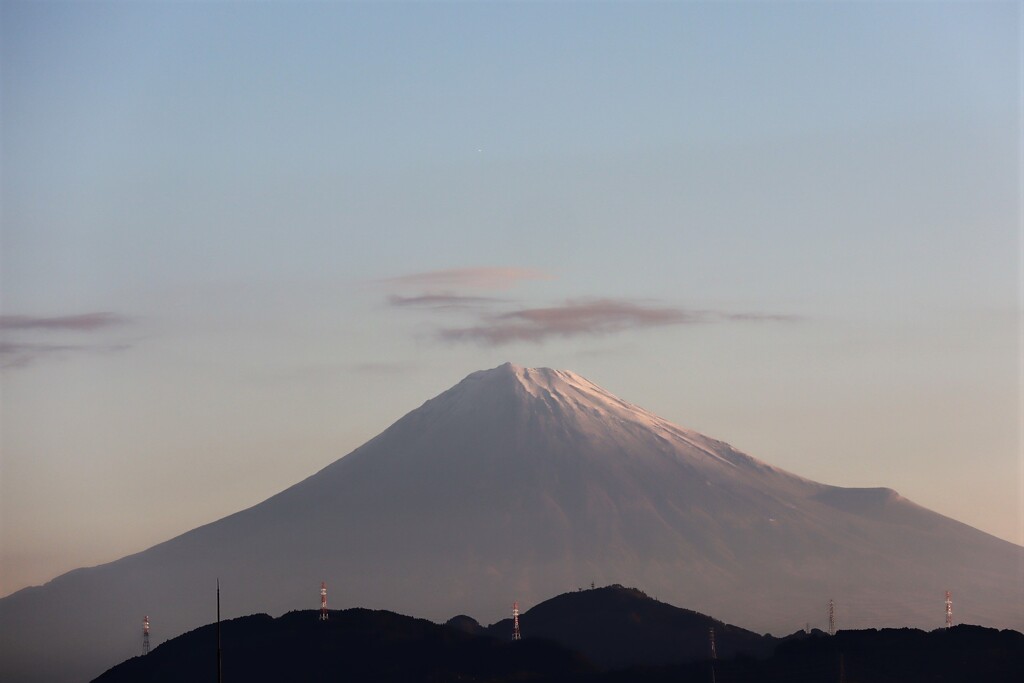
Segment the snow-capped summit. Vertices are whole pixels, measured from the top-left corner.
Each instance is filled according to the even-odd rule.
[[[514,599],[524,605],[594,582],[634,585],[663,600],[753,629],[789,634],[809,622],[820,626],[829,599],[836,601],[839,627],[901,626],[938,627],[944,622],[944,590],[953,590],[957,621],[1024,629],[1024,594],[1019,575],[1024,549],[915,505],[888,489],[846,489],[813,482],[762,462],[718,441],[663,419],[568,371],[507,365],[474,373],[409,413],[355,451],[260,504],[113,563],[72,573],[0,600],[0,680],[83,680],[137,651],[139,616],[149,613],[162,640],[210,620],[212,582],[221,577],[227,614],[277,613],[318,603],[320,581],[329,582],[331,605],[382,608],[440,620],[462,612],[487,622],[501,618]],[[55,638],[63,644],[60,659],[48,656]]]
[[[495,368],[472,373],[450,389],[433,398],[386,430],[378,439],[403,441],[393,452],[417,453],[416,444],[448,454],[434,454],[434,458],[462,456],[479,458],[484,451],[511,464],[522,464],[520,458],[534,459],[553,451],[569,453],[593,464],[600,457],[608,467],[624,467],[645,460],[652,474],[666,462],[666,452],[671,451],[670,459],[685,463],[691,468],[727,469],[730,477],[761,477],[770,475],[793,486],[814,484],[742,453],[723,443],[672,423],[640,407],[627,402],[576,373],[548,368],[529,368],[507,363]],[[446,438],[466,439],[471,434],[480,434],[489,441],[485,447],[465,444],[439,448]],[[364,458],[359,450],[334,465],[347,467]],[[447,429],[451,434],[438,437]]]

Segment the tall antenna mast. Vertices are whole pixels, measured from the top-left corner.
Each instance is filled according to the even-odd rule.
[[[328,620],[327,599],[327,590],[326,583],[322,582],[320,591],[321,601],[321,608],[319,620],[323,621]]]
[[[513,641],[517,641],[521,640],[521,635],[519,621],[519,612],[518,603],[517,601],[513,603],[512,613],[513,615]]]
[[[953,624],[951,592],[947,590],[945,594],[945,628],[947,629],[951,628]]]
[[[716,683],[715,663],[717,659],[717,656],[715,640],[715,634],[714,627],[709,627],[709,638],[711,662],[711,683]]]
[[[217,580],[217,679],[218,683],[222,683],[222,659],[221,640],[220,605],[220,598],[219,577]]]
[[[835,623],[835,618],[834,601],[830,598],[828,608],[828,633],[830,636],[834,636],[836,632]]]
[[[150,649],[150,642],[149,638],[150,626],[148,615],[145,615],[143,622],[143,654],[148,656]]]

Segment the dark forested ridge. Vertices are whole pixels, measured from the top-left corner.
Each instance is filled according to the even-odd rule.
[[[726,624],[709,616],[661,602],[636,589],[614,585],[563,594],[540,603],[523,614],[520,621],[523,635],[553,640],[581,653],[589,660],[604,667],[620,667],[639,664],[661,665],[706,659],[710,654],[709,629],[714,628],[717,654],[722,658],[740,654],[766,657],[773,651],[778,639]],[[500,638],[512,633],[511,619],[505,619],[487,628],[486,633]]]
[[[1024,680],[1024,634],[966,625],[929,632],[911,629],[841,631],[832,638],[818,631],[776,639],[724,624],[709,617],[661,603],[636,590],[616,586],[561,595],[534,607],[521,616],[523,641],[512,642],[509,620],[485,628],[463,614],[443,625],[390,612],[359,609],[332,611],[325,623],[314,610],[291,612],[277,619],[261,614],[222,622],[224,681],[269,682],[302,680],[308,682],[347,680],[418,683],[453,681],[500,683],[513,681],[601,683],[690,682],[740,683],[857,681],[867,683],[984,681],[1014,683]],[[145,657],[134,657],[102,674],[95,683],[161,683],[175,681],[216,682],[216,626],[211,623],[162,644]],[[715,628],[718,661],[708,660],[708,628]]]
[[[534,680],[543,677],[566,678],[593,670],[580,656],[552,642],[537,640],[511,643],[484,636],[475,636],[424,620],[382,611],[352,609],[330,612],[328,621],[319,621],[319,611],[295,611],[274,619],[262,613],[221,623],[224,681],[301,681],[308,683],[345,680],[396,683],[457,680],[468,681],[499,681]],[[216,681],[216,625],[207,625],[164,643],[145,656],[135,657],[113,668],[96,679],[96,683],[168,683]]]

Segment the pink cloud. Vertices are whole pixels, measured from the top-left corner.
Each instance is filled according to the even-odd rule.
[[[481,317],[479,324],[467,327],[442,329],[438,334],[440,339],[450,342],[474,342],[495,346],[521,341],[539,343],[551,338],[590,335],[603,335],[632,329],[720,322],[795,321],[797,317],[770,314],[750,313],[735,313],[642,305],[634,302],[612,299],[597,299],[581,301],[570,301],[560,306],[523,309],[506,313]]]
[[[553,279],[554,276],[540,270],[512,267],[476,267],[472,268],[447,269],[413,274],[384,279],[377,282],[392,287],[414,287],[430,289],[451,288],[502,290],[510,288],[521,281]]]
[[[425,294],[414,296],[405,296],[393,295],[388,298],[389,304],[395,307],[406,308],[452,309],[470,308],[502,301],[492,297],[468,296],[449,294]]]
[[[0,315],[0,331],[5,335],[0,341],[0,367],[5,368],[23,367],[44,356],[57,356],[63,353],[92,352],[102,353],[120,351],[131,347],[125,344],[67,342],[68,333],[79,333],[73,338],[81,340],[81,334],[94,335],[102,330],[131,322],[129,318],[109,312],[94,312],[81,314],[61,316]],[[49,340],[24,339],[25,336],[43,337]],[[52,341],[55,337],[61,341],[57,344]]]
[[[22,315],[0,315],[0,331],[7,330],[52,330],[91,331],[101,328],[124,324],[128,319],[110,312],[94,312],[76,315],[49,317],[45,317]]]

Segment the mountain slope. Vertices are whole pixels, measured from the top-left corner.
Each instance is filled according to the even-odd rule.
[[[332,605],[362,605],[441,619],[457,611],[496,619],[517,599],[525,609],[541,598],[592,582],[636,585],[662,599],[756,629],[792,632],[809,621],[821,627],[827,600],[835,598],[840,627],[942,625],[944,590],[954,590],[958,620],[1017,629],[1024,627],[1023,549],[915,505],[886,489],[844,489],[815,483],[758,461],[725,444],[670,423],[628,403],[573,373],[508,365],[474,374],[410,413],[355,451],[265,502],[118,561],[74,572],[0,600],[0,643],[0,678],[7,680],[81,680],[138,651],[140,616],[150,614],[156,642],[210,620],[210,586],[221,577],[226,613],[283,612],[302,604],[317,605],[319,581],[328,580]],[[54,639],[64,644],[60,662],[49,656]]]

